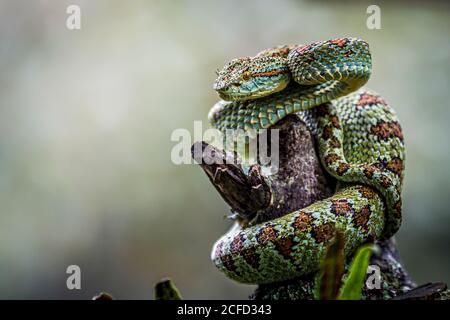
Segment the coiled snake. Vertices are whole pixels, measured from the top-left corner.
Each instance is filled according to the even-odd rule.
[[[360,88],[368,81],[371,71],[371,57],[368,45],[365,41],[353,38],[342,38],[305,45],[283,46],[265,50],[254,57],[234,59],[219,72],[213,87],[222,99],[210,111],[209,118],[213,126],[221,130],[230,129],[263,129],[268,128],[290,113],[307,114],[304,118],[314,130],[321,162],[328,173],[338,180],[337,191],[329,198],[270,221],[254,225],[242,226],[237,224],[217,241],[212,252],[212,259],[215,265],[230,278],[243,283],[260,284],[285,280],[304,275],[318,270],[322,256],[337,229],[344,233],[346,240],[345,253],[350,254],[363,243],[390,237],[398,230],[401,222],[401,191],[405,157],[402,131],[395,113],[382,97],[371,91]]]

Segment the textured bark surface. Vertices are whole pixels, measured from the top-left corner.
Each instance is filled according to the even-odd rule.
[[[259,166],[251,167],[248,173],[245,173],[240,163],[239,156],[235,153],[220,150],[204,142],[196,142],[192,147],[192,156],[200,165],[216,189],[230,206],[232,211],[236,213],[244,220],[252,220],[255,216],[256,212],[268,207],[272,196],[271,190],[266,179],[261,175]]]
[[[335,190],[336,182],[323,168],[317,155],[317,147],[313,135],[304,122],[295,115],[291,115],[278,122],[273,128],[279,129],[279,169],[276,174],[263,176],[264,169],[256,165],[246,171],[238,164],[226,164],[224,160],[232,158],[235,154],[213,148],[204,142],[195,143],[191,151],[194,157],[208,176],[211,182],[236,214],[237,219],[241,221],[253,220],[253,223],[266,221],[307,206],[314,202],[330,196]],[[412,289],[415,285],[400,262],[394,239],[381,242],[377,242],[379,250],[372,256],[371,264],[376,265],[380,268],[382,279],[382,285],[381,289],[364,290],[364,298],[369,299],[388,299]],[[284,300],[313,299],[313,293],[315,273],[301,278],[290,280],[285,282],[260,285],[250,298],[267,300],[280,299]],[[213,163],[213,158],[222,160],[221,163]]]
[[[335,188],[335,180],[327,174],[320,163],[320,159],[317,155],[316,145],[312,134],[304,123],[295,115],[290,115],[278,122],[272,129],[279,129],[279,168],[276,174],[270,175],[267,178],[272,191],[272,201],[270,205],[258,212],[257,223],[273,219],[307,206],[319,200],[329,197],[333,192]]]
[[[257,219],[253,222],[266,221],[307,206],[318,200],[323,199],[331,195],[335,187],[335,180],[324,171],[317,155],[315,141],[307,127],[296,115],[291,115],[278,122],[272,129],[279,129],[279,168],[276,174],[265,176],[261,173],[262,169],[259,165],[254,165],[246,172],[239,163],[241,158],[233,152],[226,152],[213,147],[205,142],[196,142],[192,148],[192,156],[200,165],[207,175],[214,186],[235,213],[244,219]],[[219,161],[214,164],[214,159]]]

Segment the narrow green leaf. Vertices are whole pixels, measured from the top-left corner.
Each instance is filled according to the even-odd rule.
[[[328,248],[324,259],[322,265],[315,291],[315,298],[321,300],[333,300],[337,299],[341,282],[341,279],[344,272],[344,236],[341,232],[337,232],[333,243]]]
[[[170,278],[165,278],[156,283],[156,284],[154,288],[154,299],[157,300],[182,300],[181,294]]]
[[[365,245],[359,248],[351,264],[348,276],[344,281],[339,300],[360,300],[362,295],[362,291],[370,258],[372,254],[373,249],[373,245]]]

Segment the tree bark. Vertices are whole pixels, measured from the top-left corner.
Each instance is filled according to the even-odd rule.
[[[227,159],[236,159],[236,154],[217,149],[204,142],[197,142],[192,149],[192,156],[199,163],[216,189],[230,206],[235,214],[235,218],[242,222],[249,221],[253,223],[258,223],[276,218],[288,213],[305,207],[319,200],[329,197],[335,190],[336,182],[323,168],[317,155],[317,144],[312,133],[304,122],[297,115],[290,115],[281,120],[272,129],[279,129],[279,169],[277,173],[272,175],[263,175],[264,169],[257,165],[253,165],[247,170],[239,163],[227,163]],[[411,290],[415,285],[400,261],[394,238],[377,243],[379,250],[372,256],[371,264],[378,266],[381,272],[382,287],[378,289],[364,289],[363,295],[365,299],[389,299]],[[313,299],[314,273],[303,277],[279,283],[275,283],[259,286],[250,298],[267,300],[280,299],[286,300]],[[217,163],[213,163],[213,159],[222,159]]]

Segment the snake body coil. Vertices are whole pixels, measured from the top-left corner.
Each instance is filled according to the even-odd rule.
[[[361,88],[369,78],[371,70],[371,58],[367,42],[354,38],[342,38],[301,46],[283,46],[265,50],[254,57],[234,59],[221,70],[214,86],[223,100],[219,102],[211,109],[209,116],[212,125],[220,130],[233,129],[262,129],[269,128],[288,114],[303,113],[314,131],[322,165],[338,182],[336,193],[331,197],[276,219],[256,225],[242,226],[237,224],[217,241],[212,252],[212,259],[215,265],[229,277],[239,282],[258,284],[280,281],[304,275],[318,270],[321,258],[336,230],[342,231],[346,239],[345,254],[351,254],[362,243],[392,236],[399,228],[401,221],[401,191],[405,157],[402,131],[394,111],[377,93]]]

